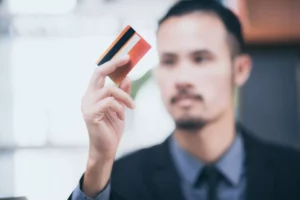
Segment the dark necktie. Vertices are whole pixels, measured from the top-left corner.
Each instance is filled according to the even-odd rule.
[[[217,200],[217,188],[220,181],[222,177],[220,173],[216,167],[212,166],[205,166],[197,181],[196,185],[205,184],[207,184],[208,188],[207,195],[207,199],[210,200]]]

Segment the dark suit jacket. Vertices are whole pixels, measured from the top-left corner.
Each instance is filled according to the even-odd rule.
[[[111,199],[116,200],[184,200],[179,181],[179,177],[172,160],[169,148],[169,144],[168,139],[162,144],[138,151],[130,155],[126,156],[115,162],[112,173],[111,180]],[[245,129],[241,128],[245,148],[246,158],[247,179],[246,196],[247,200],[300,200],[300,154],[294,150],[289,149],[264,142],[256,138]]]

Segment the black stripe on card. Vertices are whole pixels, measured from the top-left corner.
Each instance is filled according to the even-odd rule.
[[[133,36],[135,32],[133,28],[130,27],[128,30],[119,40],[111,49],[103,58],[98,64],[98,66],[112,59],[115,54],[124,46],[129,39]]]

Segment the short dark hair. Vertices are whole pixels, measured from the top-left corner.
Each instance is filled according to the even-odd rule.
[[[224,25],[229,34],[233,36],[235,45],[233,51],[237,54],[244,52],[244,40],[242,30],[242,26],[238,18],[232,11],[225,7],[220,3],[214,0],[183,0],[178,2],[170,8],[166,14],[159,22],[158,27],[160,27],[162,23],[171,17],[177,16],[181,16],[189,14],[196,12],[210,12],[217,15],[220,19]]]

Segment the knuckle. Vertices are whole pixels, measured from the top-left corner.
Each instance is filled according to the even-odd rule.
[[[104,74],[103,69],[100,65],[100,67],[96,68],[95,73],[101,76],[105,75]]]
[[[126,102],[129,103],[131,102],[131,97],[128,95],[126,95],[125,98]]]
[[[109,92],[107,87],[105,87],[97,91],[95,95],[97,99],[99,97],[106,98],[104,97],[108,96]]]
[[[119,111],[123,114],[125,111],[121,105],[118,105],[118,107]]]
[[[106,90],[106,88],[105,87],[100,89],[94,93],[95,97],[98,97],[104,94],[105,94]]]
[[[111,87],[112,86],[106,86],[104,89],[105,92],[110,92],[112,90]]]
[[[106,103],[107,106],[111,106],[113,103],[113,98],[107,98]]]
[[[108,86],[107,89],[108,95],[111,96],[112,96],[115,90],[114,86]]]
[[[109,90],[110,91],[114,91],[116,87],[112,85],[111,85],[107,87]]]

